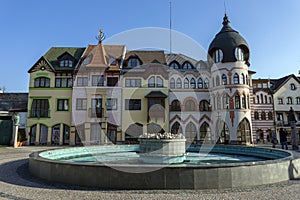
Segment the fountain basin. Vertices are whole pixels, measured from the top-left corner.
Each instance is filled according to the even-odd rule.
[[[115,152],[139,152],[139,145],[127,145],[123,146],[113,146],[83,147],[79,147],[32,153],[29,158],[29,170],[32,175],[49,181],[53,181],[67,184],[108,189],[211,189],[232,188],[276,183],[289,180],[289,170],[293,156],[291,152],[276,149],[239,146],[216,146],[211,149],[210,147],[192,146],[187,149],[187,153],[204,151],[209,151],[213,153],[217,153],[237,155],[258,156],[260,159],[256,161],[232,163],[225,163],[202,165],[185,163],[168,165],[164,164],[132,163],[123,161],[119,163],[77,162],[64,160],[64,158],[80,154],[85,155],[89,154],[94,155],[101,153],[105,154]]]

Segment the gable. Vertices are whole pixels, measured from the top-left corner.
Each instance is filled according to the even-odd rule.
[[[55,71],[48,61],[42,56],[28,71],[28,73],[30,73],[38,71],[45,71],[45,70],[50,72],[54,72]]]

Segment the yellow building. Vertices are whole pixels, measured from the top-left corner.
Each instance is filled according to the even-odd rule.
[[[70,136],[71,119],[72,105],[71,107],[72,100],[73,74],[75,68],[85,48],[67,48],[53,47],[32,66],[28,73],[30,73],[29,91],[28,100],[28,116],[27,123],[28,143],[32,145],[57,145],[68,144],[76,139],[71,137]]]

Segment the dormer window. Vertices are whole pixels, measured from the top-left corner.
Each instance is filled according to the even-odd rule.
[[[223,59],[223,53],[221,49],[217,49],[214,53],[213,56],[214,62],[217,63],[222,61]]]
[[[173,62],[170,64],[170,68],[173,69],[179,69],[179,64],[177,62]]]
[[[193,67],[191,63],[187,62],[186,61],[183,65],[183,69],[193,69]]]
[[[244,54],[243,50],[239,47],[238,46],[235,50],[235,57],[237,60],[238,61],[243,61],[244,59]]]
[[[131,68],[134,67],[139,66],[141,64],[138,58],[130,58],[128,61],[127,67]]]
[[[73,65],[73,64],[72,60],[61,60],[60,63],[60,67],[72,67]]]

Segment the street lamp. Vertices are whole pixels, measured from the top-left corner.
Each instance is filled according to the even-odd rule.
[[[291,127],[292,135],[292,150],[299,150],[298,143],[298,138],[296,134],[296,119],[294,113],[294,111],[292,107],[291,106],[289,111],[288,118],[288,119],[290,123]]]

